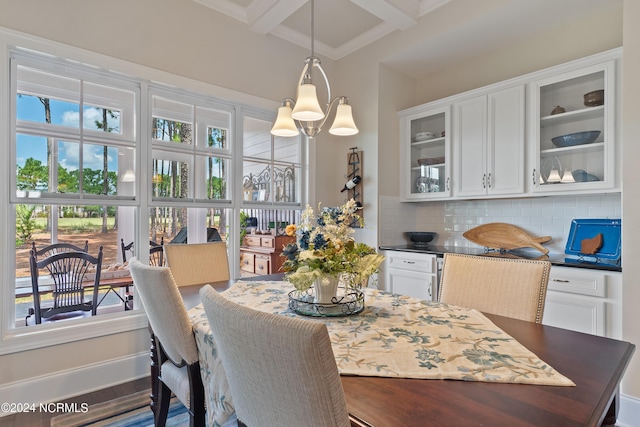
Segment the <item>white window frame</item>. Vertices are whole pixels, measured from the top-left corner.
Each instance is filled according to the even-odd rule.
[[[152,115],[148,94],[157,88],[186,94],[190,97],[200,97],[204,108],[214,108],[223,105],[233,110],[228,140],[227,152],[211,149],[211,153],[230,155],[232,171],[229,194],[230,200],[218,201],[193,200],[192,207],[209,207],[213,205],[239,212],[242,206],[239,197],[241,190],[236,184],[241,171],[242,160],[241,156],[242,116],[246,111],[259,112],[273,121],[279,103],[146,67],[54,42],[0,28],[0,90],[0,100],[10,100],[16,89],[9,85],[10,67],[9,57],[14,52],[53,64],[61,64],[62,69],[83,69],[83,64],[89,64],[88,68],[107,79],[111,78],[129,82],[140,86],[140,95],[135,107],[138,111],[136,122],[129,127],[122,124],[123,134],[127,134],[131,130],[135,135],[137,153],[133,162],[136,171],[135,196],[129,200],[117,200],[117,204],[126,208],[139,208],[138,218],[133,225],[128,225],[128,230],[135,229],[136,240],[141,242],[140,249],[147,243],[148,229],[141,227],[149,213],[149,207],[155,204],[150,197],[149,166],[152,151],[150,130],[146,129],[145,120]],[[134,330],[145,329],[149,323],[141,309],[85,319],[81,322],[66,322],[60,325],[50,324],[32,328],[14,328],[15,298],[15,251],[11,244],[0,257],[0,303],[2,307],[0,315],[0,354],[6,354]],[[15,162],[15,113],[10,107],[14,102],[0,102],[0,142],[0,146],[4,148],[4,154],[0,160],[0,166],[9,171]],[[0,240],[14,241],[15,210],[0,209]],[[5,206],[16,202],[14,176],[10,185],[0,186],[0,199]],[[229,239],[230,258],[232,271],[236,270],[235,262],[239,255],[237,239]],[[114,144],[128,144],[126,135],[111,134]],[[63,202],[71,204],[82,204],[79,199],[60,200],[56,198],[46,201],[52,203]],[[238,229],[239,217],[232,224],[232,232]],[[308,158],[303,165],[303,171],[308,171]],[[99,107],[101,103],[90,101],[90,105]],[[85,204],[95,204],[95,200],[85,200]]]

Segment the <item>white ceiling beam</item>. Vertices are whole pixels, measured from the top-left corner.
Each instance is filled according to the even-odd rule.
[[[396,28],[402,30],[416,24],[419,16],[420,0],[351,0],[353,3]]]
[[[247,21],[246,12],[245,8],[240,6],[233,2],[229,0],[194,0],[195,2],[224,14],[242,22],[246,23]]]
[[[247,22],[251,31],[264,35],[270,33],[292,14],[309,0],[253,0],[247,8]]]

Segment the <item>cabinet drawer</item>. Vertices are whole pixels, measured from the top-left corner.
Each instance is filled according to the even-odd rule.
[[[553,267],[550,272],[548,290],[563,292],[600,297],[606,297],[606,274],[604,273],[589,271],[583,271],[576,269],[561,267]]]
[[[274,248],[274,238],[272,237],[262,237],[261,240],[260,246],[266,248]]]
[[[261,238],[258,236],[245,236],[244,241],[245,246],[261,246]]]
[[[264,275],[269,274],[271,274],[270,261],[271,261],[269,256],[264,256],[256,255],[255,260],[255,273],[258,274]]]
[[[247,272],[253,273],[254,271],[255,259],[255,255],[251,253],[247,253],[241,252],[240,255],[240,269]]]
[[[428,273],[434,273],[436,270],[436,256],[431,254],[425,254],[394,251],[389,251],[386,253],[387,259],[387,264],[388,268],[400,269]]]

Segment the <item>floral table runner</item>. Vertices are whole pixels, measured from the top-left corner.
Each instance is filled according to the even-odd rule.
[[[360,314],[346,317],[312,318],[327,325],[338,369],[344,375],[395,377],[425,379],[443,379],[562,386],[575,386],[573,382],[559,373],[496,326],[479,311],[392,294],[367,287],[365,291],[365,308]],[[201,305],[190,311],[200,352],[202,375],[206,390],[210,426],[219,426],[233,413],[226,378],[214,346],[205,314]],[[224,292],[224,296],[237,303],[257,310],[292,316],[299,316],[288,309],[288,294],[294,287],[286,282],[240,281]]]

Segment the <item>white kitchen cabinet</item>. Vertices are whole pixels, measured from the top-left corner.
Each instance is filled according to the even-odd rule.
[[[437,268],[436,255],[422,253],[395,251],[384,251],[385,260],[382,268],[384,280],[383,289],[393,293],[410,296],[430,301],[437,300]]]
[[[593,64],[579,62],[560,68],[552,75],[533,81],[530,86],[531,92],[531,158],[533,162],[529,176],[532,192],[537,193],[580,192],[617,188],[618,179],[616,175],[616,121],[615,117],[616,103],[616,60],[609,60],[604,62]],[[598,105],[586,105],[583,95],[597,90],[604,90],[603,103]],[[598,136],[592,141],[582,142],[573,138],[586,131]],[[572,135],[571,139],[565,142],[557,140],[557,137]]]
[[[453,139],[454,179],[453,184],[454,196],[465,197],[492,196],[510,194],[521,194],[525,191],[524,178],[525,156],[525,87],[521,84],[460,101],[454,104],[453,121]]]
[[[621,273],[615,272],[558,266],[553,266],[550,275],[543,319],[543,324],[590,334],[620,339],[622,322],[621,303],[622,287]]]
[[[406,200],[418,201],[450,197],[450,105],[440,105],[427,108],[419,107],[409,110],[400,113],[400,123],[401,193]]]

